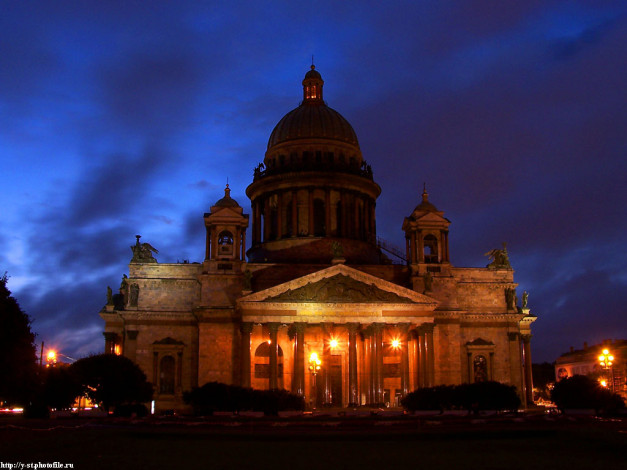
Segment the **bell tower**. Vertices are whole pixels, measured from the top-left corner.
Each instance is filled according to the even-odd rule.
[[[230,197],[230,189],[227,183],[225,190],[225,196],[212,206],[209,213],[205,213],[204,217],[206,229],[206,247],[205,262],[209,271],[241,271],[241,265],[245,260],[246,232],[249,218],[248,214],[243,214],[243,210],[235,200]]]
[[[424,276],[427,272],[432,275],[448,274],[450,270],[450,265],[448,239],[448,228],[451,222],[443,216],[444,212],[438,210],[429,200],[425,185],[422,195],[422,201],[414,210],[410,216],[405,218],[402,228],[405,233],[407,257],[413,275]]]

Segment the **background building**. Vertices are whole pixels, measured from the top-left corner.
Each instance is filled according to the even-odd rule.
[[[555,362],[555,376],[557,381],[576,375],[590,375],[601,381],[609,388],[620,394],[623,398],[627,398],[627,340],[606,340],[599,344],[589,346],[584,342],[583,349],[575,350],[572,346],[570,351],[561,355]],[[599,357],[606,348],[613,357],[612,364],[601,365]]]
[[[309,404],[339,406],[396,404],[399,398],[415,388],[495,379],[516,386],[524,400],[531,400],[530,324],[536,319],[529,312],[525,294],[518,308],[513,273],[505,247],[490,251],[491,263],[485,268],[462,268],[451,265],[448,242],[449,222],[431,201],[425,187],[417,207],[399,224],[406,236],[405,250],[393,248],[377,238],[375,208],[381,190],[363,157],[352,125],[323,101],[323,80],[313,66],[303,80],[303,102],[283,117],[272,131],[263,163],[259,164],[246,191],[252,206],[251,218],[230,195],[230,187],[204,217],[207,236],[203,263],[157,264],[153,247],[137,238],[128,277],[124,276],[119,294],[109,296],[108,305],[99,313],[105,321],[106,352],[118,351],[137,362],[155,385],[158,409],[181,408],[183,392],[212,380],[257,388],[284,388],[303,395]],[[248,222],[252,223],[251,248],[245,253]],[[320,359],[320,369],[309,367],[314,354]]]

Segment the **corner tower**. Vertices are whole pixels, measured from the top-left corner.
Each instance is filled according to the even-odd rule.
[[[373,180],[372,171],[363,159],[355,132],[346,119],[323,101],[323,79],[313,65],[303,79],[303,101],[298,107],[285,115],[275,127],[270,137],[264,160],[255,170],[253,183],[247,187],[246,194],[251,200],[253,213],[252,228],[252,248],[247,252],[250,262],[311,263],[329,263],[340,247],[344,258],[351,264],[378,264],[382,256],[376,245],[375,205],[381,189]]]
[[[450,221],[444,217],[444,212],[438,210],[429,200],[425,185],[423,190],[421,203],[415,208],[410,216],[404,219],[402,229],[405,233],[407,254],[407,259],[414,275],[423,275],[428,272],[433,274],[448,273],[450,266],[448,237]]]

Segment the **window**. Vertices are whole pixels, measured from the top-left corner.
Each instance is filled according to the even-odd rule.
[[[473,361],[474,382],[483,382],[488,380],[488,366],[487,361],[485,356],[481,355],[476,355]]]
[[[423,240],[424,244],[424,257],[426,263],[438,263],[438,246],[437,240],[435,236],[430,234],[430,235],[425,236]]]
[[[224,254],[228,255],[233,253],[233,245],[234,241],[232,233],[228,231],[223,231],[219,234],[218,238],[219,254]]]
[[[163,357],[160,362],[159,385],[159,390],[161,394],[174,394],[175,372],[175,361],[173,357],[168,355]]]

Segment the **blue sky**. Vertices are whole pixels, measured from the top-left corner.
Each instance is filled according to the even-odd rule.
[[[425,181],[432,201],[452,221],[450,239],[451,261],[458,266],[485,266],[484,253],[506,241],[520,288],[529,291],[530,307],[539,318],[534,326],[533,361],[553,360],[568,348],[609,338],[626,338],[627,232],[627,86],[627,5],[617,1],[468,1],[322,2],[89,2],[3,2],[0,17],[0,164],[0,272],[9,271],[9,288],[32,319],[37,338],[73,357],[103,350],[103,323],[97,313],[105,302],[107,284],[117,288],[130,258],[135,233],[159,249],[159,262],[201,261],[204,254],[203,214],[222,194],[227,177],[234,197],[249,211],[245,188],[252,180],[253,168],[263,159],[268,137],[277,121],[300,102],[302,80],[312,56],[325,81],[325,101],[351,122],[382,191],[376,208],[378,234],[403,247],[402,222],[418,202]]]

